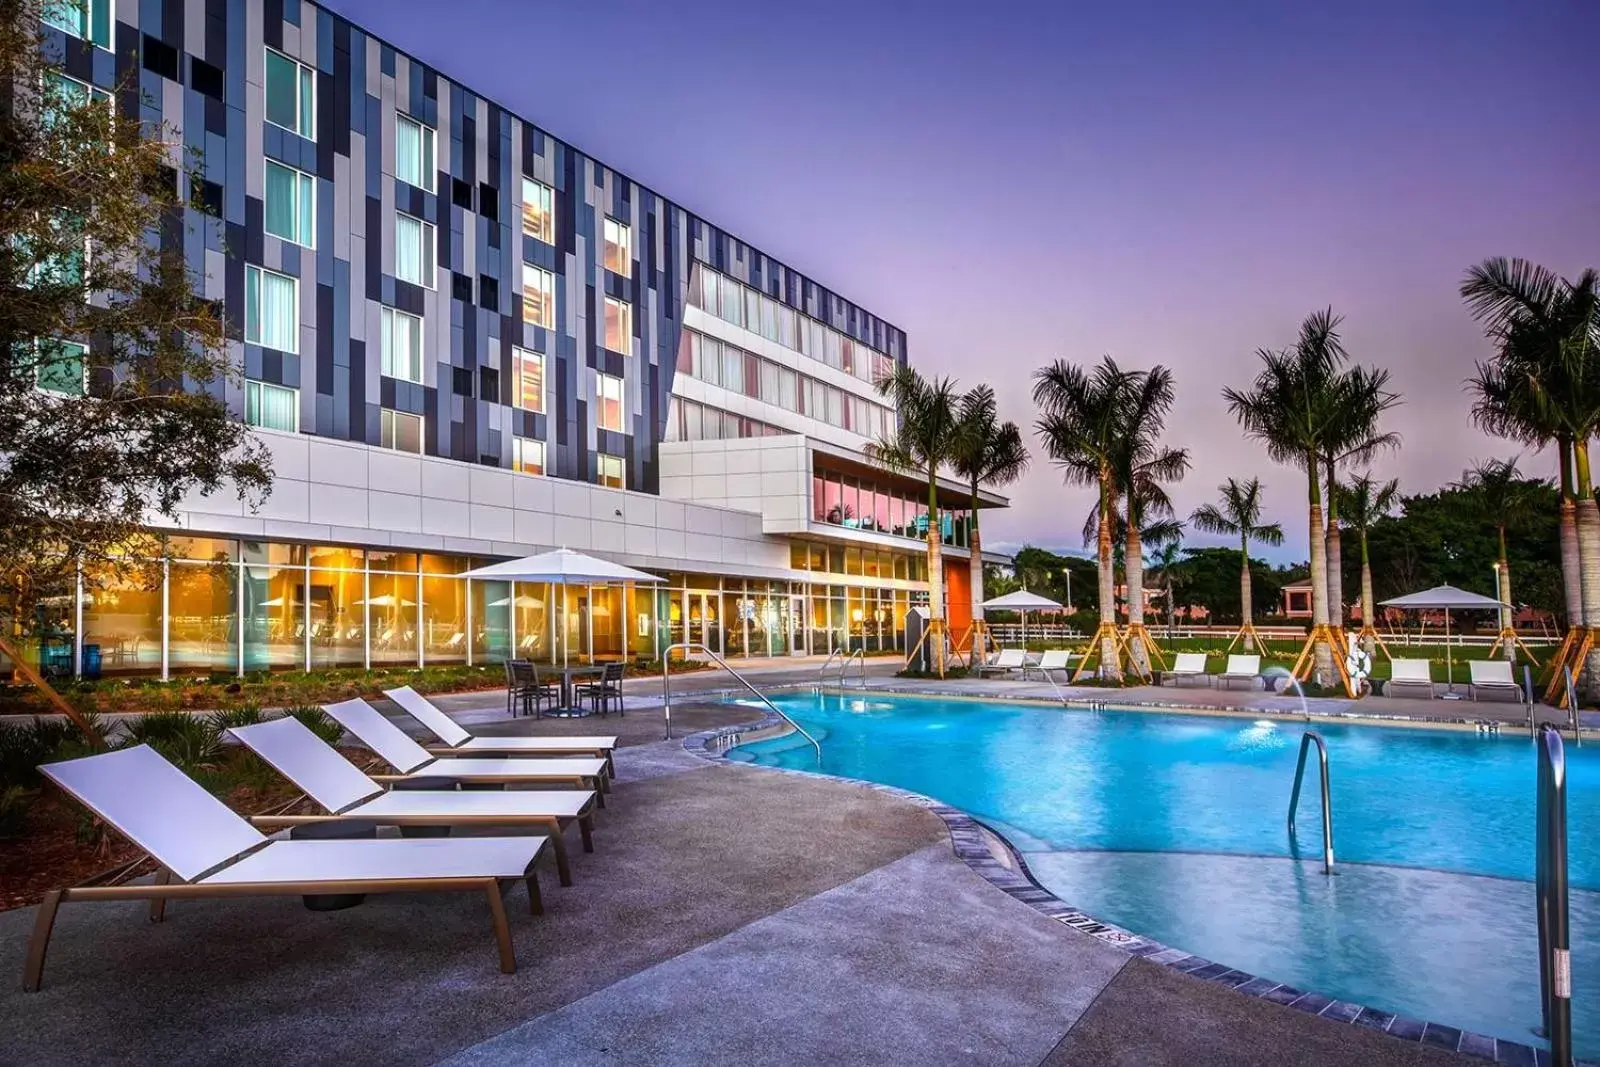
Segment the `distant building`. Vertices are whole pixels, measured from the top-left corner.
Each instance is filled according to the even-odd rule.
[[[1284,585],[1281,589],[1283,616],[1292,619],[1310,619],[1313,613],[1312,606],[1312,583],[1310,578]]]

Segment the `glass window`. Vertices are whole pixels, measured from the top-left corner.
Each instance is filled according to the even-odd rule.
[[[554,277],[550,272],[524,263],[523,310],[523,322],[549,329],[554,327],[555,308]]]
[[[158,673],[161,667],[162,621],[162,594],[159,568],[147,575],[142,567],[135,574],[126,576],[85,574],[83,597],[83,639],[86,646],[97,646],[105,673]]]
[[[600,428],[620,432],[624,430],[623,399],[624,382],[621,378],[604,374],[597,374],[597,395],[598,403],[597,424]]]
[[[744,392],[745,355],[742,350],[724,344],[722,348],[722,387],[735,392]]]
[[[523,233],[550,244],[554,244],[554,223],[553,190],[543,183],[523,178]]]
[[[610,217],[605,217],[603,226],[604,248],[604,264],[606,269],[623,276],[631,276],[632,247],[631,242],[631,226]]]
[[[777,403],[787,411],[793,412],[798,410],[798,377],[795,371],[783,366],[779,370]]]
[[[38,342],[35,370],[35,382],[38,390],[68,396],[82,396],[86,394],[87,374],[87,346],[76,342],[49,339]]]
[[[380,427],[380,443],[382,447],[419,454],[423,451],[422,443],[423,433],[423,418],[418,415],[406,413],[385,408],[381,410]]]
[[[703,336],[700,340],[700,351],[696,363],[696,376],[711,385],[721,385],[723,376],[722,371],[723,345],[715,339]]]
[[[765,402],[776,405],[780,403],[780,392],[779,383],[780,377],[778,365],[763,359],[760,363],[760,398]]]
[[[381,312],[382,353],[381,358],[381,370],[384,375],[418,383],[422,383],[422,318],[388,307],[384,307]]]
[[[246,273],[246,341],[288,353],[296,353],[298,349],[298,279],[253,266],[248,266]]]
[[[745,314],[744,321],[747,329],[753,332],[759,332],[761,327],[761,294],[753,289],[746,288],[744,292],[745,304]]]
[[[232,672],[237,662],[238,642],[235,611],[238,571],[229,561],[232,551],[215,552],[209,562],[192,564],[174,563],[169,570],[169,664],[172,671],[194,670]]]
[[[777,303],[770,298],[763,297],[761,301],[761,334],[769,340],[778,341],[777,312]]]
[[[514,406],[530,411],[541,412],[545,410],[544,358],[542,354],[521,348],[513,348],[513,371],[516,377],[512,400]]]
[[[534,439],[513,436],[513,454],[512,461],[513,469],[525,473],[540,475],[545,474],[545,442]]]
[[[104,104],[111,110],[113,104],[111,95],[99,89],[50,69],[45,75],[47,97],[44,103],[44,121],[47,126],[52,125],[62,117],[66,109],[81,107],[91,99]]]
[[[420,219],[397,213],[395,227],[395,275],[396,279],[434,289],[436,274],[435,259],[436,243],[434,226]]]
[[[264,207],[264,228],[267,233],[309,248],[314,246],[315,204],[315,182],[313,176],[269,160],[265,164]]]
[[[414,572],[409,574],[369,573],[366,606],[373,664],[416,664],[418,660],[418,633],[417,626],[419,579]]]
[[[605,324],[604,347],[610,350],[628,355],[632,355],[632,338],[631,307],[629,303],[607,296],[604,304]]]
[[[743,325],[743,315],[744,311],[742,285],[730,278],[720,277],[719,317],[736,325]]]
[[[425,664],[465,662],[468,637],[466,628],[467,614],[467,582],[457,577],[425,574],[422,581],[422,628]]]
[[[435,187],[436,172],[435,161],[435,131],[404,115],[396,115],[395,178],[414,186],[433,193]]]
[[[249,379],[245,384],[246,398],[246,423],[252,426],[288,432],[299,432],[299,390]]]
[[[71,35],[90,42],[103,48],[110,48],[110,29],[112,0],[44,0],[41,12],[42,21]]]
[[[777,310],[778,322],[777,327],[778,331],[777,342],[790,349],[796,349],[798,345],[796,334],[796,314],[794,310],[782,304],[777,304]]]
[[[312,69],[271,49],[267,49],[264,78],[265,114],[268,122],[311,140],[315,140],[315,85]]]
[[[607,487],[621,489],[625,488],[625,467],[623,457],[602,454],[597,455],[598,463],[598,484]]]

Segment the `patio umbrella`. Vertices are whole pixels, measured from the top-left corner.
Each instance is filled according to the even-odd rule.
[[[1448,695],[1454,699],[1453,666],[1453,656],[1450,640],[1450,614],[1452,610],[1499,610],[1507,605],[1497,599],[1476,594],[1448,585],[1443,585],[1381,602],[1380,606],[1414,610],[1443,610],[1445,614],[1445,639],[1447,655]]]
[[[1026,613],[1030,610],[1061,610],[1063,605],[1046,597],[1029,592],[1024,589],[992,598],[983,602],[980,606],[985,609],[1015,610],[1020,612],[1022,623],[1022,642],[1026,645]]]
[[[563,585],[618,585],[626,583],[658,583],[662,578],[623,565],[565,548],[554,551],[489,565],[465,572],[463,577],[488,580],[542,582]],[[563,657],[565,662],[570,650],[568,644],[563,643]]]

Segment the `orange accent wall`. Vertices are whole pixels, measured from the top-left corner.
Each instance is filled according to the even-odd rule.
[[[959,647],[964,650],[971,639],[966,637],[972,621],[970,563],[965,559],[944,558],[944,567],[947,615],[952,642],[967,639]]]

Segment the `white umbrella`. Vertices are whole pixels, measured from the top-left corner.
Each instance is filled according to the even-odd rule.
[[[1058,602],[1023,589],[986,600],[979,606],[985,609],[1015,610],[1021,612],[1022,628],[1022,643],[1026,645],[1026,611],[1031,610],[1060,610],[1064,607]]]
[[[463,577],[475,579],[550,583],[564,585],[616,585],[626,583],[656,583],[663,580],[657,576],[569,549],[562,548],[554,551],[481,567],[465,572]],[[570,650],[564,643],[563,656],[565,661]]]
[[[1494,598],[1480,595],[1448,585],[1442,585],[1430,589],[1380,602],[1380,606],[1414,610],[1445,610],[1445,638],[1447,657],[1448,693],[1453,697],[1454,692],[1453,675],[1453,656],[1450,640],[1450,610],[1498,610],[1510,606]]]
[[[414,607],[415,603],[404,598],[389,594],[382,594],[367,600],[358,600],[354,603],[380,607],[391,607],[395,606],[406,607]]]
[[[515,606],[519,608],[532,609],[540,609],[544,607],[544,602],[538,598],[526,594],[515,597]],[[490,602],[488,606],[495,607],[505,606],[514,602],[512,597],[505,597]]]

